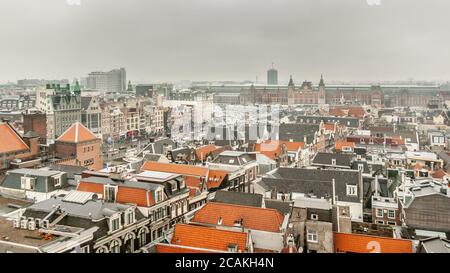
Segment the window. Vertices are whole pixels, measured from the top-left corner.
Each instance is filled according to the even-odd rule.
[[[116,215],[116,216],[110,218],[110,231],[113,232],[119,229],[120,229],[120,215]]]
[[[336,165],[336,159],[333,158],[331,161],[332,166],[333,165]]]
[[[31,177],[21,177],[21,189],[30,190],[34,190],[35,184],[35,178]]]
[[[318,238],[317,231],[309,230],[307,230],[307,242],[313,243],[317,243],[318,242]]]
[[[375,222],[378,224],[384,225],[384,221],[378,220]]]
[[[363,171],[364,169],[364,165],[362,164],[358,164],[358,169],[359,171]]]
[[[171,186],[171,190],[174,191],[178,190],[177,189],[177,182],[175,181],[170,181]]]
[[[145,229],[142,228],[139,232],[138,236],[139,246],[139,247],[143,247],[146,243],[146,233]]]
[[[395,219],[395,210],[388,210],[388,218],[393,219]]]
[[[396,223],[391,221],[388,221],[387,224],[390,225],[396,225]]]
[[[80,253],[90,253],[90,249],[89,245],[85,245],[87,246],[82,247],[80,251],[82,252]]]
[[[54,187],[60,187],[61,185],[61,178],[63,177],[59,176],[55,176],[57,177],[53,177],[54,185]]]
[[[318,215],[316,214],[311,214],[311,220],[318,220]]]
[[[161,202],[162,200],[162,190],[157,190],[156,193],[156,203]]]
[[[116,198],[116,196],[117,186],[105,185],[104,188],[104,200],[108,202],[115,202]]]
[[[117,240],[113,240],[110,245],[110,252],[113,253],[120,253],[120,246],[118,241]]]
[[[377,208],[376,211],[376,217],[381,217],[379,218],[383,217],[383,209]]]
[[[134,223],[135,221],[135,214],[134,209],[129,209],[126,211],[125,222],[126,220],[126,225],[129,225]]]
[[[357,196],[357,186],[355,185],[347,185],[347,195],[350,196]]]

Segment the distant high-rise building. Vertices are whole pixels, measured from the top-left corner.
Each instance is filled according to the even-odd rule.
[[[278,71],[272,67],[272,68],[267,71],[267,81],[268,85],[277,85],[278,83]]]
[[[103,93],[114,93],[121,92],[125,91],[127,87],[126,76],[126,70],[123,68],[119,69],[115,69],[108,72],[93,72],[89,73],[87,80],[87,88],[97,90]]]

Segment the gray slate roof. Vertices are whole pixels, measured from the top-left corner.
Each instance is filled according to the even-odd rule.
[[[359,182],[360,176],[359,172],[354,170],[315,169],[285,168],[279,168],[275,173],[263,178],[260,184],[262,187],[269,191],[275,189],[279,192],[288,193],[302,193],[316,196],[317,197],[331,198],[333,194],[332,178],[335,180],[335,192],[339,201],[355,202],[359,203],[362,192]],[[347,185],[356,185],[358,196],[347,196]]]
[[[263,195],[259,194],[246,193],[242,192],[221,191],[217,191],[213,200],[211,201],[215,202],[222,203],[239,205],[257,207],[261,208],[262,206]]]

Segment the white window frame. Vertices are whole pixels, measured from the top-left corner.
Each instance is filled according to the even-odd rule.
[[[307,230],[307,242],[312,243],[318,243],[318,232],[316,231],[311,230]]]
[[[62,183],[62,175],[56,175],[58,176],[53,176],[54,182],[54,187],[61,187]]]
[[[157,189],[155,192],[155,202],[157,203],[161,202],[163,198],[162,191],[161,189]]]
[[[130,208],[125,211],[125,225],[130,225],[134,223],[135,221],[135,212],[134,208]],[[131,220],[130,218],[131,215]]]
[[[389,209],[387,214],[389,219],[395,219],[395,210],[393,210]],[[393,217],[390,216],[390,213],[393,212]]]
[[[311,214],[311,220],[318,220],[318,214]]]
[[[385,216],[384,215],[383,209],[379,208],[376,208],[376,216],[377,218],[381,218]],[[381,211],[381,215],[380,213]]]
[[[36,179],[34,177],[30,177],[22,176],[21,179],[21,189],[26,190],[32,190],[34,191]]]
[[[116,214],[116,215],[111,216],[109,220],[110,224],[110,231],[111,233],[121,229],[121,219],[120,214]],[[114,221],[117,221],[118,225],[116,229],[113,229],[114,226],[113,225]]]
[[[357,187],[357,185],[346,185],[346,190],[347,196],[358,196]]]
[[[111,202],[111,199],[113,203],[114,202],[116,201],[118,186],[110,185],[104,185],[104,192],[103,199],[106,201]],[[109,189],[112,188],[114,189],[114,196],[113,201],[111,198],[110,198],[108,189]]]
[[[376,224],[380,224],[384,225],[384,221],[382,220],[378,220],[377,219]]]

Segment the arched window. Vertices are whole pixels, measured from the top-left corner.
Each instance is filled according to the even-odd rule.
[[[113,253],[120,253],[120,242],[117,240],[113,240],[110,245],[110,252]]]
[[[147,232],[143,227],[142,230],[141,228],[138,234],[139,246],[139,247],[143,247],[147,242],[146,238]]]
[[[106,246],[103,246],[99,247],[96,251],[96,253],[108,253],[108,248]]]

